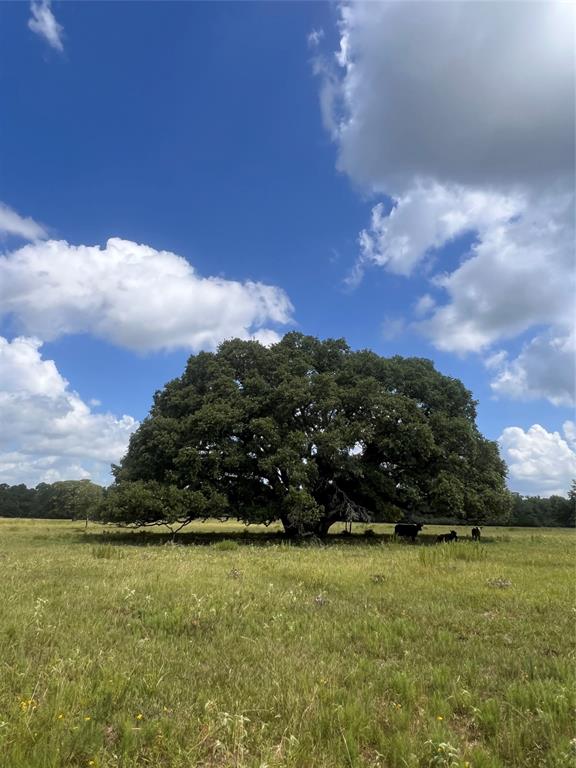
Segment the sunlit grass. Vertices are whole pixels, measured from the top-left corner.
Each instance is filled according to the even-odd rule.
[[[575,764],[574,736],[574,535],[572,531],[484,529],[482,542],[432,543],[442,528],[427,527],[417,545],[392,540],[392,526],[371,526],[379,536],[337,537],[327,546],[294,546],[283,541],[274,530],[213,522],[194,525],[174,541],[155,533],[116,532],[76,523],[0,520],[0,767],[5,768],[59,768],[66,766],[189,768],[193,766],[331,766],[522,768],[561,768]]]

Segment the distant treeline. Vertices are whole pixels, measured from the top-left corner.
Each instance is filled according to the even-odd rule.
[[[17,518],[54,518],[75,519],[92,517],[103,497],[104,489],[100,486],[88,480],[69,480],[56,482],[51,484],[41,483],[34,488],[29,488],[23,484],[11,486],[4,484],[0,484],[0,517]]]
[[[97,509],[105,493],[104,488],[88,480],[57,481],[51,484],[41,483],[33,489],[23,484],[11,486],[6,484],[0,484],[0,517],[17,518],[42,518],[81,519],[97,517]],[[501,522],[511,525],[526,527],[576,527],[576,483],[573,483],[568,498],[556,495],[548,498],[534,497],[524,497],[516,493],[512,493],[512,508],[509,519]]]
[[[537,527],[574,527],[576,523],[576,482],[573,481],[571,489],[567,498],[562,496],[555,495],[548,498],[534,497],[524,497],[516,493],[512,493],[512,506],[510,516],[510,524],[514,526]]]

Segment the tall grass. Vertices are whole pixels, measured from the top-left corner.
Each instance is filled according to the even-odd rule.
[[[188,768],[195,766],[327,768],[430,768],[563,768],[575,764],[574,715],[573,531],[491,531],[480,545],[467,541],[434,546],[435,531],[414,546],[391,542],[389,526],[373,526],[377,537],[347,537],[322,547],[291,547],[272,537],[242,536],[237,526],[198,525],[167,547],[163,536],[115,534],[62,522],[0,522],[2,549],[0,560],[0,766],[4,768],[121,767]]]
[[[486,546],[475,542],[450,542],[434,547],[421,547],[418,553],[418,558],[420,563],[427,566],[435,566],[454,561],[477,562],[486,560],[488,555],[488,550]]]

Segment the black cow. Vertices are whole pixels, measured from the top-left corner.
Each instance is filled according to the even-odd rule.
[[[410,538],[414,543],[418,533],[423,527],[423,523],[398,523],[395,527],[395,536],[400,537],[406,538]]]
[[[471,533],[473,542],[474,541],[480,541],[481,536],[481,532],[480,527],[473,527]]]
[[[436,541],[437,543],[455,541],[457,540],[457,532],[452,529],[449,533],[441,534],[437,536]]]

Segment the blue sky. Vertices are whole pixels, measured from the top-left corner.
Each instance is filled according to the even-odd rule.
[[[147,414],[154,391],[182,371],[188,355],[232,335],[273,340],[293,328],[322,337],[345,337],[354,348],[432,358],[441,372],[461,378],[479,401],[479,427],[490,439],[499,439],[510,466],[510,486],[527,493],[564,492],[576,473],[573,415],[573,140],[573,55],[565,18],[554,9],[545,24],[566,36],[566,44],[544,34],[541,13],[521,4],[522,24],[506,4],[433,3],[414,13],[402,0],[391,4],[263,3],[13,3],[0,5],[0,90],[3,107],[0,138],[0,279],[4,285],[0,326],[5,436],[0,446],[0,479],[13,483],[87,476],[106,482],[108,464],[118,460],[137,421]],[[462,43],[470,17],[491,44]],[[535,85],[519,87],[517,76],[529,50]]]

